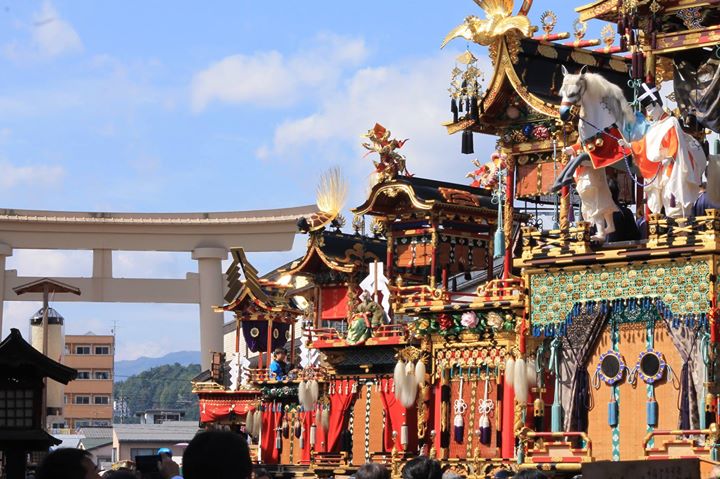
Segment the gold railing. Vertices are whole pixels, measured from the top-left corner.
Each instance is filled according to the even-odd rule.
[[[564,470],[573,471],[580,470],[583,463],[592,462],[592,442],[585,432],[536,432],[525,428],[519,433],[520,445],[523,451],[524,458],[519,469],[534,469],[543,464],[552,464],[556,470]],[[572,443],[573,438],[581,442],[579,447]]]
[[[715,250],[720,240],[720,210],[709,209],[705,216],[690,218],[669,218],[662,215],[651,215],[648,221],[648,247],[654,247],[679,246],[690,245],[694,246],[701,245]]]
[[[559,256],[569,254],[583,254],[591,251],[590,223],[580,221],[576,227],[565,229],[543,231],[532,227],[522,227],[522,240],[523,244],[522,259],[527,260],[539,256]]]
[[[695,457],[709,459],[713,460],[714,451],[718,446],[719,433],[716,424],[712,424],[709,428],[705,429],[683,430],[655,430],[647,434],[643,441],[644,459],[665,459]],[[664,442],[659,446],[650,445],[656,438],[663,436],[674,436],[674,438]],[[697,436],[703,438],[698,441]]]

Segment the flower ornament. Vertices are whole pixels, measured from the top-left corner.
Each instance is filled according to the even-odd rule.
[[[462,314],[461,320],[461,324],[466,328],[471,329],[477,327],[479,320],[475,312],[471,311]]]
[[[453,317],[448,314],[441,314],[438,319],[439,325],[441,330],[445,331],[449,330],[454,326],[454,322],[452,318]]]
[[[550,138],[550,132],[548,127],[543,125],[536,125],[532,131],[532,137],[537,140],[546,140]]]
[[[487,319],[488,325],[492,327],[493,329],[498,330],[502,328],[504,321],[502,315],[495,311],[488,312]]]

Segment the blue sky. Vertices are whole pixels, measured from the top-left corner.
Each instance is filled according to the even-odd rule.
[[[223,211],[291,206],[312,203],[318,177],[330,167],[340,166],[350,184],[349,208],[362,202],[372,164],[360,147],[361,135],[378,120],[400,137],[411,139],[404,149],[411,173],[464,183],[471,159],[460,154],[460,139],[447,137],[441,124],[449,119],[447,88],[454,59],[466,46],[459,39],[441,52],[438,46],[448,31],[470,14],[482,14],[471,0],[430,1],[300,2],[217,1],[208,4],[186,1],[4,1],[0,6],[0,208],[100,211]],[[199,347],[196,307],[57,303],[70,333],[108,333],[117,320],[119,360]],[[17,252],[8,261],[8,267],[28,275],[91,275],[91,258],[88,252]],[[115,277],[181,277],[197,268],[185,253],[150,255],[121,252],[115,253]],[[27,317],[40,306],[30,303],[6,303],[3,337],[11,326],[27,332]],[[253,258],[262,272],[301,254],[305,241],[299,236],[292,252],[255,254]],[[493,138],[475,139],[479,158],[490,154]],[[536,1],[530,16],[535,24],[543,11],[558,2]],[[557,12],[565,31],[576,17],[569,6]],[[474,53],[487,65],[486,50],[473,46]],[[599,26],[592,25],[587,37],[598,36]]]

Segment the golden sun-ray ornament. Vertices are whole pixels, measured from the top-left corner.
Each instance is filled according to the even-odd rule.
[[[298,225],[301,232],[308,232],[317,231],[332,223],[339,229],[345,224],[345,220],[340,213],[345,204],[348,189],[347,184],[339,168],[333,168],[326,172],[320,179],[317,190],[316,203],[319,211],[301,219]]]
[[[482,19],[475,16],[466,17],[464,23],[453,29],[444,39],[441,48],[454,39],[460,37],[480,45],[489,46],[496,40],[512,31],[519,32],[521,36],[528,37],[532,35],[535,29],[525,15],[519,15],[513,16],[514,0],[473,0],[485,12],[486,18]]]

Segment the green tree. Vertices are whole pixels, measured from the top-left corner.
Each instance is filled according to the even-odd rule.
[[[184,420],[199,420],[199,409],[197,396],[191,392],[191,379],[200,373],[200,365],[196,364],[185,366],[175,363],[176,364],[159,366],[129,377],[115,384],[114,397],[116,404],[124,404],[125,417],[121,417],[123,409],[122,407],[116,407],[115,416],[115,422],[136,423],[140,421],[134,414],[150,409],[156,409],[167,408],[183,410],[185,414]]]

